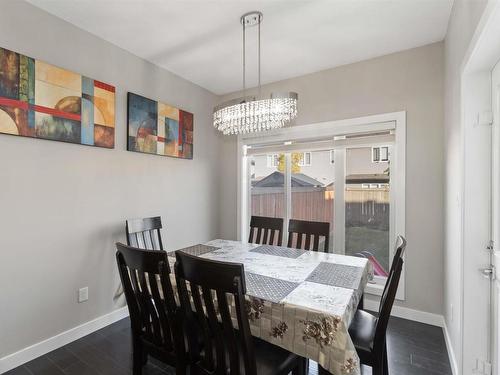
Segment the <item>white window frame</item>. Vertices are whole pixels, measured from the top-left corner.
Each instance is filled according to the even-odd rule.
[[[278,154],[274,153],[276,154],[267,154],[266,157],[266,164],[268,168],[274,168],[278,167],[279,163],[279,154]],[[272,162],[269,161],[272,160]]]
[[[322,139],[338,137],[346,134],[365,133],[371,131],[390,131],[395,133],[395,140],[390,157],[391,161],[391,190],[390,198],[391,202],[391,229],[389,234],[391,243],[395,242],[397,234],[405,236],[406,196],[406,111],[402,111],[377,115],[284,128],[263,133],[244,134],[238,136],[238,148],[237,179],[238,183],[237,198],[237,235],[239,240],[247,239],[249,212],[249,205],[251,196],[249,175],[250,161],[246,151],[254,145],[268,145],[284,144],[283,148],[289,147],[289,152],[294,152],[293,141],[317,140],[320,133]],[[366,293],[381,296],[386,278],[381,277],[375,277],[375,283],[367,284]],[[336,222],[345,228],[345,204],[335,204],[335,211]],[[400,300],[405,300],[405,267],[404,265],[396,298]],[[335,234],[334,245],[336,252],[343,253],[345,245],[345,235],[339,235]],[[334,152],[335,163],[345,165],[345,148],[336,148]],[[338,199],[343,202],[344,185],[346,181],[341,181],[336,177],[338,183],[336,193]],[[285,178],[290,178],[290,166],[288,164],[285,172]],[[285,207],[285,216],[289,217],[290,207]],[[392,259],[394,249],[391,245],[389,254]],[[285,220],[285,233],[287,233],[287,220]],[[336,167],[336,171],[341,169]]]
[[[390,158],[390,147],[387,145],[382,145],[384,146],[380,146],[372,147],[371,153],[372,157],[372,163],[388,163]],[[387,151],[387,157],[384,159],[381,158],[382,153],[382,149],[386,149]],[[378,161],[374,156],[374,154],[375,150],[378,150]]]
[[[311,166],[312,164],[312,152],[305,151],[307,152],[303,152],[299,153],[302,154],[301,160],[299,161],[298,166],[304,167],[305,166]],[[309,163],[306,163],[306,154],[309,154]]]

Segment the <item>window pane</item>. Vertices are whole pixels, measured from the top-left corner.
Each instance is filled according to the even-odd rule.
[[[311,221],[330,222],[329,252],[333,250],[333,236],[334,188],[333,184],[334,178],[334,167],[330,162],[330,150],[320,151],[307,152],[303,154],[292,154],[291,198],[291,218],[295,219]],[[304,155],[304,165],[300,165],[301,155]],[[320,249],[325,248],[323,239],[320,243]],[[313,158],[314,163],[310,163]]]
[[[276,167],[277,167],[279,163],[279,159],[280,155],[278,154],[268,154],[267,157],[267,167],[271,168]],[[263,155],[259,156],[262,157]]]
[[[296,158],[298,166],[310,166],[311,164],[311,153],[309,152],[306,152],[302,153],[293,153],[291,157]]]
[[[388,161],[388,147],[382,147],[380,153],[380,161]]]
[[[361,148],[350,148],[346,150],[345,220],[346,230],[345,251],[346,255],[357,255],[369,258],[374,266],[375,274],[381,276],[386,276],[389,268],[389,228],[390,218],[389,214],[390,202],[389,198],[390,190],[390,176],[388,163],[372,163],[372,150],[369,146]],[[373,151],[381,149],[373,148]]]
[[[280,217],[284,218],[284,184],[285,154],[273,154],[271,155],[254,155],[250,161],[251,185],[251,215],[271,217]]]
[[[304,165],[310,166],[311,164],[311,154],[310,152],[306,152],[305,154],[304,152]]]

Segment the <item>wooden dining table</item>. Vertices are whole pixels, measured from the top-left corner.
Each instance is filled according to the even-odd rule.
[[[235,241],[217,239],[207,243],[178,250],[208,259],[244,264],[246,287],[246,304],[252,335],[296,354],[315,361],[333,375],[352,374],[360,374],[360,362],[349,334],[348,329],[367,284],[373,277],[373,268],[368,259],[327,253],[300,250],[276,246],[258,245]],[[175,252],[169,252],[169,262],[173,270],[175,262]],[[234,313],[234,305],[230,312]]]

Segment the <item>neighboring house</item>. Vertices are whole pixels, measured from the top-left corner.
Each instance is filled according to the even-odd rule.
[[[364,181],[360,184],[389,183],[387,173],[388,165],[389,151],[387,147],[365,147],[361,148],[354,148],[348,149],[346,157],[346,175],[351,176],[355,175],[366,176],[361,178],[366,180],[368,176],[385,176],[384,181],[374,181],[378,179],[376,178],[372,181]],[[315,180],[324,186],[331,185],[334,180],[334,154],[333,150],[325,150],[323,151],[314,151],[301,153],[300,174],[305,175]],[[277,171],[279,154],[265,154],[254,156],[252,161],[251,168],[252,179],[257,180],[263,179]],[[347,183],[355,183],[350,181],[349,176]]]
[[[302,163],[299,163],[300,169],[300,173],[304,174],[318,181],[323,185],[331,183],[334,179],[333,159],[330,159],[330,150],[324,151],[315,151],[306,153],[302,160]],[[276,171],[278,166],[277,159],[280,154],[265,154],[261,155],[256,155],[253,157],[252,174],[255,179],[260,179]]]
[[[361,189],[378,190],[382,189],[388,192],[390,181],[390,176],[386,173],[384,174],[352,174],[346,176],[346,187],[350,189]],[[327,186],[332,186],[331,184]]]
[[[284,187],[284,173],[276,171],[269,175],[259,180],[252,181],[252,188],[269,188]],[[320,182],[302,173],[294,173],[291,177],[291,187],[323,187],[324,185]]]

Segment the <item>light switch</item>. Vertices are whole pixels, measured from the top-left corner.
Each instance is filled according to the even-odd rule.
[[[78,302],[81,303],[88,300],[88,287],[84,287],[84,288],[79,289],[78,294]]]

